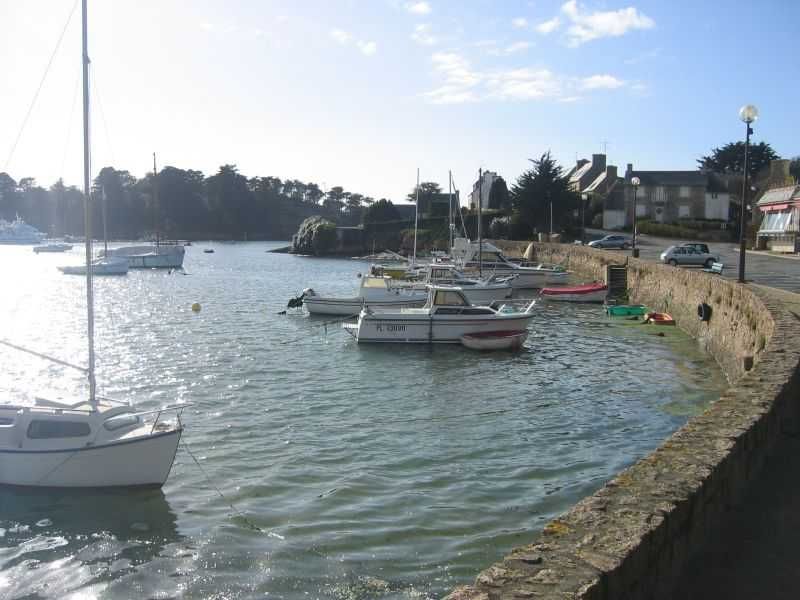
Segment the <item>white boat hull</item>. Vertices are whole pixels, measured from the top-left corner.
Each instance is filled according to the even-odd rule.
[[[107,250],[109,256],[126,258],[130,268],[182,268],[185,252],[185,248],[181,245],[174,245],[154,246],[144,245],[142,246],[129,246],[111,249]]]
[[[398,316],[390,318],[362,313],[359,323],[355,326],[354,332],[357,342],[445,343],[461,343],[461,337],[467,334],[498,331],[499,330],[526,330],[534,315],[522,313],[500,317],[477,319],[473,317],[457,315],[444,317],[440,315],[432,320],[429,316],[418,315]]]
[[[95,260],[92,265],[92,271],[93,275],[103,276],[126,275],[129,269],[128,261],[122,258],[110,257]],[[76,265],[70,266],[57,267],[61,272],[68,275],[86,275],[86,265]]]
[[[146,486],[162,486],[168,477],[183,429],[176,428],[169,431],[92,446],[58,450],[0,449],[0,485],[76,488]]]
[[[347,299],[318,297],[306,297],[302,302],[310,314],[319,315],[350,316],[358,316],[365,304],[364,299],[356,297]],[[366,301],[367,306],[378,308],[397,308],[422,306],[426,300],[426,295],[418,298],[406,298],[387,300],[376,300]]]

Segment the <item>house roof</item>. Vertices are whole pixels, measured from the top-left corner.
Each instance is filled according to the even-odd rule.
[[[758,206],[762,206],[775,203],[784,203],[793,200],[800,200],[800,185],[791,185],[767,190],[762,196],[757,203]]]
[[[579,168],[574,171],[569,178],[570,183],[576,183],[587,173],[591,170],[592,166],[592,162],[588,162]]]
[[[709,178],[707,174],[697,171],[632,171],[629,176],[626,172],[626,179],[629,183],[631,177],[637,177],[641,180],[641,185],[652,186],[696,186],[707,187]]]

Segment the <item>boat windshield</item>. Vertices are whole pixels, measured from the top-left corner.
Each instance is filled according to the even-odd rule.
[[[380,288],[384,289],[387,288],[387,280],[382,277],[364,277],[363,282],[363,287],[368,288]]]
[[[468,305],[460,291],[435,290],[434,305],[439,306],[468,306]]]

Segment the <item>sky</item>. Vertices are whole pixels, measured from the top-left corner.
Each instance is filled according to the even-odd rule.
[[[800,3],[793,0],[736,1],[628,0],[303,0],[89,0],[93,174],[105,165],[128,170],[139,178],[152,168],[153,151],[160,164],[215,173],[221,164],[236,164],[242,174],[297,179],[399,202],[414,186],[418,167],[422,181],[436,181],[446,189],[450,169],[456,186],[467,194],[480,168],[499,172],[511,186],[533,159],[548,151],[567,169],[579,158],[606,151],[610,164],[646,169],[695,169],[696,159],[713,148],[745,137],[738,109],[749,102],[760,109],[753,141],[768,141],[782,157],[800,156],[800,65],[797,48]],[[72,0],[0,0],[0,169],[16,179],[30,176],[46,187],[60,178],[80,186],[82,169],[80,78],[80,4]]]

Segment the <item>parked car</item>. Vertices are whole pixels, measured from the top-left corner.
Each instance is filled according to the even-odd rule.
[[[691,243],[684,243],[680,246],[687,247],[692,247],[701,252],[708,254],[712,254],[709,249],[708,244],[702,243],[693,242]]]
[[[704,252],[698,249],[693,245],[681,245],[679,246],[671,246],[665,251],[660,256],[662,262],[673,266],[684,265],[689,265],[704,266],[710,269],[714,262],[719,262],[719,256],[708,252]],[[700,245],[705,246],[705,244]]]
[[[592,241],[588,243],[589,246],[595,248],[611,248],[628,249],[631,245],[631,241],[627,238],[621,235],[615,235],[607,235],[601,239]]]

